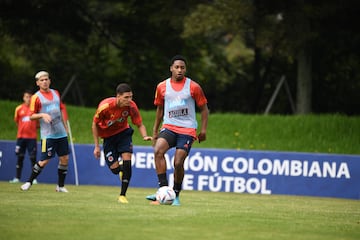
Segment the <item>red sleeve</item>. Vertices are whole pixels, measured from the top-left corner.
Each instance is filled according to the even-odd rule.
[[[95,114],[93,118],[93,122],[99,126],[101,128],[107,128],[108,126],[107,127],[106,117],[110,107],[111,107],[111,103],[115,100],[112,98],[105,98],[107,99],[103,99],[99,104],[96,110]],[[112,113],[108,114],[109,115]]]
[[[30,103],[30,110],[31,114],[36,113],[38,113],[39,112],[41,108],[41,104],[40,100],[36,94],[32,95]]]
[[[60,102],[60,108],[63,116],[63,120],[66,121],[68,120],[68,115],[67,111],[66,106],[63,102]]]
[[[16,107],[14,115],[14,120],[16,123],[17,125],[19,121],[19,114],[18,113],[20,108],[21,110],[21,105],[20,105]]]
[[[162,82],[158,84],[156,89],[154,103],[155,106],[160,106],[158,105],[163,106],[164,104],[164,99],[166,87],[166,81],[162,81]]]
[[[103,112],[106,112],[109,107],[109,103],[107,101],[103,100],[99,103],[97,110],[96,108],[96,112],[93,118],[93,122],[97,124],[101,123],[101,119],[102,119]],[[99,126],[101,127],[100,124]]]
[[[193,81],[192,81],[190,85],[190,89],[192,97],[193,97],[198,107],[199,106],[203,106],[203,105],[208,103],[207,98],[206,98],[204,93],[202,89],[199,84]]]
[[[65,121],[69,120],[68,119],[68,115],[67,111],[66,106],[61,100],[61,98],[60,94],[58,90],[55,90],[55,91],[58,96],[60,100],[60,109],[62,113],[63,119]]]
[[[136,125],[137,126],[138,126],[142,124],[142,120],[139,109],[138,108],[135,102],[133,101],[131,101],[130,108],[130,114],[132,123]]]

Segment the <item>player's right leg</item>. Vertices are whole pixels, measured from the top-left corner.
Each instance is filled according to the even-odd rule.
[[[33,183],[34,179],[36,179],[39,174],[40,174],[42,170],[48,162],[50,160],[44,160],[42,161],[38,161],[40,162],[36,163],[32,169],[32,172],[30,177],[27,181],[27,182],[23,184],[20,188],[22,189],[20,190],[26,191],[30,189]]]
[[[168,181],[166,171],[167,169],[165,157],[165,153],[172,147],[175,146],[176,140],[176,135],[172,132],[166,129],[159,133],[158,138],[155,143],[154,150],[155,166],[158,179],[158,187],[167,186],[168,186]],[[156,194],[151,194],[147,196],[146,195],[146,199],[152,201],[156,201]]]
[[[37,149],[37,140],[35,139],[28,139],[27,150],[28,150],[29,156],[31,163],[31,165],[33,168],[36,163]],[[37,184],[38,183],[37,179],[34,179],[33,182],[33,184]]]
[[[49,160],[55,156],[55,150],[53,146],[54,144],[54,139],[42,139],[41,142],[41,146],[40,161],[39,161],[33,166],[31,175],[27,181],[26,183],[21,186],[21,190],[26,191],[30,189],[33,183],[34,179],[36,179],[41,172],[44,167],[48,164]],[[48,149],[52,149],[53,150],[48,150]]]
[[[23,167],[23,163],[25,156],[25,152],[26,148],[25,143],[25,139],[21,138],[18,138],[16,143],[15,152],[16,157],[17,155],[16,173],[15,177],[11,180],[8,182],[13,183],[19,183],[20,181]]]

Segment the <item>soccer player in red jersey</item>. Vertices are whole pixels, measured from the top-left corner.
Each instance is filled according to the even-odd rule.
[[[57,153],[59,160],[58,171],[58,183],[55,190],[58,192],[63,192],[67,193],[68,191],[64,186],[65,179],[67,174],[69,155],[69,150],[67,134],[67,128],[66,119],[67,121],[66,107],[62,102],[58,91],[50,88],[51,81],[48,72],[44,71],[40,71],[35,76],[36,83],[39,89],[31,98],[30,105],[31,116],[30,117],[31,120],[39,120],[40,124],[41,146],[41,152],[40,159],[33,167],[31,176],[26,183],[21,186],[22,191],[28,191],[32,185],[35,178],[40,174],[43,169]]]
[[[147,135],[146,127],[143,123],[139,110],[136,104],[132,99],[133,93],[130,86],[124,82],[116,87],[116,97],[106,98],[100,102],[93,118],[92,129],[95,144],[94,151],[95,158],[100,159],[100,153],[99,137],[103,139],[103,149],[106,163],[113,174],[119,174],[121,183],[121,191],[117,202],[128,204],[126,194],[132,174],[131,159],[133,151],[132,136],[134,131],[128,122],[128,117],[130,117],[133,124],[137,126],[140,133],[144,141],[151,141],[152,137]]]
[[[16,183],[20,182],[26,150],[27,150],[32,166],[34,166],[36,162],[37,146],[37,121],[30,121],[30,100],[33,93],[29,90],[25,90],[23,94],[23,103],[15,108],[14,120],[17,125],[17,138],[15,152],[17,159],[16,171],[16,175],[13,179],[8,182],[12,183]],[[36,183],[36,179],[34,179],[34,183]]]
[[[182,188],[182,184],[184,176],[184,162],[190,151],[193,142],[197,139],[199,143],[206,140],[206,133],[209,111],[207,105],[207,100],[202,89],[198,83],[185,76],[186,72],[186,60],[182,55],[177,55],[172,58],[170,66],[171,77],[159,83],[156,88],[154,104],[157,106],[155,119],[153,128],[154,150],[155,164],[159,187],[168,186],[168,181],[166,171],[167,167],[164,155],[169,149],[175,147],[174,162],[174,184],[173,188],[176,194],[176,197],[171,205],[180,205],[179,195]],[[200,109],[201,117],[201,124],[200,131],[197,135],[198,124],[196,118],[196,106]],[[156,205],[156,195],[153,194],[146,197],[148,200],[152,200]],[[159,133],[159,128],[162,121],[162,126]]]

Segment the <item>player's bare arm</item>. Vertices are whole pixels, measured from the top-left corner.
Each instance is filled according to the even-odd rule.
[[[31,115],[30,118],[31,120],[35,120],[42,119],[45,121],[43,122],[49,123],[53,120],[52,119],[50,115],[46,113],[35,113]]]
[[[201,127],[200,132],[198,136],[198,139],[199,143],[206,140],[206,132],[208,121],[208,117],[209,111],[207,105],[208,104],[204,104],[204,105],[200,107],[201,115]]]
[[[100,157],[100,151],[99,138],[98,131],[96,123],[93,122],[92,125],[92,130],[94,141],[94,149],[93,153],[95,158],[99,159]]]
[[[137,126],[142,137],[144,141],[151,141],[152,139],[152,137],[147,135],[147,131],[145,126],[142,122],[141,124]]]
[[[153,128],[153,140],[155,145],[155,142],[157,138],[159,130],[160,125],[162,121],[164,112],[164,106],[162,106],[158,105],[156,111],[156,115]]]

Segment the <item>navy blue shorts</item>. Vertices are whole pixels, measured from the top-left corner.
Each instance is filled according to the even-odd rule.
[[[62,138],[56,139],[51,138],[49,139],[42,139],[41,142],[41,150],[40,161],[50,159],[55,157],[55,153],[59,156],[69,155],[69,149],[68,140],[67,136]]]
[[[168,143],[170,148],[175,147],[177,148],[175,149],[182,149],[186,151],[189,154],[192,145],[194,141],[194,139],[192,136],[183,134],[179,134],[169,130],[170,129],[162,128],[158,136],[158,138],[164,138]]]
[[[18,138],[16,142],[16,146],[15,151],[16,155],[20,156],[24,156],[27,150],[30,157],[36,157],[37,151],[37,141],[36,139],[22,138]]]
[[[106,162],[109,167],[115,162],[113,161],[118,161],[119,156],[123,153],[125,152],[129,153],[133,153],[133,149],[132,136],[134,132],[134,131],[131,127],[119,133],[104,139],[103,144],[103,149]]]

